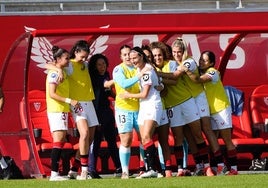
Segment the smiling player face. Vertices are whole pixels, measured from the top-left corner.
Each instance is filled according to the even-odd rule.
[[[162,68],[164,64],[164,57],[162,52],[160,48],[155,48],[152,50],[154,61],[155,63],[158,68]]]
[[[138,68],[142,69],[144,66],[144,64],[142,60],[142,55],[141,55],[137,52],[133,51],[131,52],[130,53],[130,62],[136,67],[134,68]]]
[[[130,50],[129,48],[124,48],[122,49],[121,50],[120,57],[122,61],[123,62],[127,65],[132,66],[132,62],[131,64],[129,56]]]

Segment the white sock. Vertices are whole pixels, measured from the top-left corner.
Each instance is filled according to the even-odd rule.
[[[204,168],[206,168],[210,167],[210,164],[208,163],[204,163]]]
[[[59,175],[59,173],[54,171],[51,171],[51,177],[54,177]]]
[[[237,171],[237,166],[231,166],[231,170],[232,169]]]
[[[0,165],[2,169],[6,169],[8,166],[6,162],[3,157],[0,159]]]
[[[81,169],[81,171],[85,172],[83,171],[87,172],[88,171],[88,167],[86,166],[82,166]]]
[[[204,167],[205,166],[201,163],[197,164],[196,165],[196,169],[199,170],[203,169]]]

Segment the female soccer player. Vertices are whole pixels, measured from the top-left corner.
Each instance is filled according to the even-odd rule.
[[[77,151],[76,158],[72,164],[71,169],[68,174],[71,179],[86,180],[88,177],[88,163],[89,147],[94,139],[95,127],[99,124],[95,110],[92,101],[95,98],[92,85],[90,76],[87,67],[88,65],[86,61],[90,51],[87,41],[83,40],[78,40],[74,45],[70,52],[70,62],[68,67],[66,67],[66,71],[69,79],[70,94],[70,98],[74,99],[80,102],[79,108],[71,106],[72,114],[80,135],[79,140],[79,150]],[[49,69],[56,70],[60,73],[62,70],[56,67],[51,63],[46,66]],[[77,177],[78,171],[81,164],[81,174]]]
[[[125,91],[132,93],[139,93],[140,89],[139,88],[138,80],[143,76],[143,72],[137,73],[136,69],[130,61],[129,55],[131,48],[127,45],[123,45],[120,49],[120,57],[122,62],[113,69],[113,78],[115,86],[116,91],[115,106],[115,117],[119,135],[120,139],[119,155],[122,169],[122,174],[121,179],[129,179],[129,170],[130,150],[133,134],[133,127],[140,137],[139,133],[139,129],[137,121],[138,116],[139,104],[138,99],[134,98],[125,99],[118,97],[121,93],[125,93]],[[143,151],[141,146],[141,156]]]
[[[140,103],[138,119],[138,123],[140,127],[140,132],[145,155],[145,161],[147,165],[147,171],[143,174],[140,175],[140,178],[157,177],[155,154],[156,153],[153,139],[152,139],[155,129],[160,123],[163,111],[163,108],[160,93],[161,92],[154,88],[159,85],[159,79],[153,67],[149,63],[146,56],[143,51],[140,47],[133,47],[130,52],[130,60],[137,69],[139,73],[141,71],[147,67],[148,69],[140,80],[140,85],[141,91],[138,93],[133,93],[127,92],[120,94],[120,97],[124,98],[135,98],[140,99]]]
[[[193,72],[191,73],[199,76],[199,73],[197,64],[193,58],[189,56],[187,48],[187,44],[185,40],[181,38],[177,38],[172,44],[172,53],[174,58],[179,64],[178,70],[174,72],[175,76],[177,74],[181,75],[186,86],[188,88],[192,95],[198,108],[201,120],[201,124],[202,130],[208,141],[210,147],[211,153],[210,158],[213,158],[216,164],[215,165],[219,168],[215,168],[213,173],[217,174],[221,174],[224,166],[223,160],[223,156],[221,152],[219,144],[217,139],[211,128],[210,117],[209,107],[206,95],[202,84],[194,82],[190,79],[188,75],[180,71],[181,66],[187,67],[188,71]],[[201,167],[200,172],[196,171],[196,174],[202,174],[203,169]],[[204,165],[207,166],[208,161],[203,161]],[[208,170],[207,175],[212,174]],[[191,142],[193,139],[187,139]],[[191,146],[195,143],[191,143]]]
[[[221,81],[219,72],[214,68],[216,62],[214,53],[210,51],[205,51],[201,53],[199,61],[199,68],[201,75],[197,76],[187,69],[185,69],[186,73],[188,74],[190,78],[196,82],[203,83],[208,101],[210,110],[212,128],[216,133],[216,135],[220,135],[223,139],[225,143],[227,150],[227,158],[226,160],[230,167],[229,171],[224,174],[229,175],[238,175],[237,168],[237,152],[235,146],[232,141],[231,137],[232,133],[232,121],[231,108],[229,100]]]
[[[60,176],[58,171],[59,167],[59,162],[63,146],[65,141],[66,133],[68,129],[68,112],[70,111],[69,104],[75,107],[78,107],[78,101],[69,98],[69,82],[65,72],[63,70],[64,79],[61,83],[58,80],[59,75],[57,71],[49,70],[46,81],[46,94],[47,112],[50,128],[51,133],[52,131],[53,143],[53,147],[51,155],[51,172],[50,181],[58,181],[67,180],[67,178]],[[54,46],[52,49],[53,53],[53,57],[55,61],[55,66],[60,69],[62,69],[68,65],[69,61],[69,54],[67,50]]]
[[[183,145],[182,147],[184,136],[184,126],[189,126],[194,141],[197,146],[199,153],[199,161],[208,160],[208,153],[207,146],[203,138],[201,130],[200,117],[197,107],[193,98],[188,88],[186,87],[181,75],[174,76],[174,72],[177,70],[178,64],[176,61],[172,61],[168,55],[168,47],[164,43],[160,42],[154,42],[150,44],[150,46],[154,57],[154,61],[159,70],[158,75],[162,76],[163,82],[166,86],[167,90],[167,94],[163,97],[167,111],[170,122],[170,126],[174,136],[174,151],[178,167],[178,172],[177,176],[183,176],[190,175],[189,170],[183,168]]]

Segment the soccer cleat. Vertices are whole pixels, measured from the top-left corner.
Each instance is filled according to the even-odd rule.
[[[164,178],[165,176],[161,173],[157,173],[157,178]]]
[[[165,177],[168,178],[172,177],[172,171],[170,170],[165,170]]]
[[[91,171],[93,172],[89,172],[88,175],[88,179],[101,179],[102,177],[95,171]]]
[[[178,169],[177,177],[182,176],[184,176],[183,169]]]
[[[186,169],[184,169],[184,172],[185,176],[192,176],[192,174],[190,170]]]
[[[49,179],[49,181],[64,181],[69,180],[69,178],[57,175],[55,176],[51,176]]]
[[[164,178],[166,176],[165,171],[163,168],[160,173],[159,171],[157,177],[158,178]]]
[[[225,175],[228,170],[226,166],[218,166],[217,170],[217,174],[218,176]]]
[[[217,172],[221,170],[223,168],[221,166],[217,167],[213,166],[215,167],[211,167],[212,170],[215,175],[217,175]]]
[[[233,169],[229,170],[231,171],[226,172],[226,175],[238,175],[238,171]]]
[[[78,174],[76,171],[74,171],[70,170],[68,173],[69,180],[70,179],[76,179]]]
[[[141,179],[141,177],[140,176],[145,173],[144,171],[140,171],[138,175],[137,174],[136,179]]]
[[[193,175],[196,176],[204,176],[204,170],[202,169],[197,169],[195,170]]]
[[[12,179],[12,173],[9,165],[7,168],[3,169],[1,175],[1,179],[7,180]]]
[[[123,171],[121,178],[122,179],[129,179],[129,177],[128,173],[124,172]]]
[[[81,174],[76,177],[77,180],[87,180],[88,178],[88,172],[86,171],[82,171]]]
[[[150,170],[140,175],[141,178],[156,178],[158,174],[157,172],[153,170]]]
[[[177,177],[182,176],[191,176],[191,174],[190,170],[186,169],[178,169]]]
[[[210,176],[215,176],[215,175],[213,171],[211,168],[212,167],[209,167],[205,168],[205,174],[203,175]]]
[[[117,168],[114,174],[114,177],[121,177],[122,175],[122,168],[120,167],[121,168]]]

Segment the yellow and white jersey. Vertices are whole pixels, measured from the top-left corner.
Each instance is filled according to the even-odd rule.
[[[139,99],[135,98],[131,98],[123,99],[117,96],[120,94],[125,92],[126,91],[130,93],[139,93],[140,89],[138,81],[139,81],[138,77],[136,76],[137,72],[137,70],[133,67],[125,65],[125,63],[121,63],[114,68],[113,73],[113,79],[115,83],[116,95],[115,104],[115,108],[128,111],[138,111],[139,109]]]
[[[186,74],[183,75],[183,79],[184,81],[186,86],[188,87],[191,94],[194,98],[198,96],[198,95],[204,91],[203,85],[201,83],[193,82],[190,77]],[[198,66],[197,65],[194,59],[193,59],[189,57],[184,61],[179,64],[186,67],[187,67],[189,71],[193,73],[194,74],[199,76]]]
[[[52,113],[59,112],[68,112],[70,111],[69,104],[59,101],[52,99],[49,94],[49,84],[55,84],[57,85],[56,92],[58,95],[63,97],[68,98],[69,96],[69,83],[68,78],[63,70],[64,75],[64,79],[63,82],[58,82],[58,76],[59,76],[57,71],[50,70],[48,73],[46,81],[46,98],[47,108],[47,112],[54,112]]]
[[[182,77],[179,77],[177,81],[176,85],[166,85],[167,89],[167,95],[163,97],[166,109],[180,104],[184,102],[192,97],[190,92],[188,88],[185,85],[183,79],[182,81]],[[171,73],[176,71],[178,65],[176,61],[167,61],[163,63],[165,64],[164,65],[162,69],[162,72]]]
[[[94,93],[90,76],[88,71],[88,67],[86,62],[82,63],[76,62],[75,60],[71,59],[68,67],[67,68],[67,72],[69,76],[70,92],[70,98],[75,100],[82,101],[91,101],[95,99],[95,97]]]
[[[222,83],[220,77],[220,73],[214,68],[212,67],[208,69],[205,74],[209,75],[211,77],[212,81],[208,82],[205,82],[204,85],[205,90],[209,105],[210,109],[210,113],[213,114],[217,113],[227,108],[230,104],[228,97],[225,91]]]

